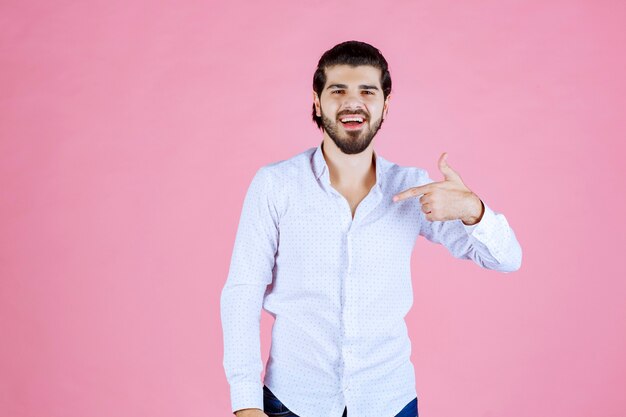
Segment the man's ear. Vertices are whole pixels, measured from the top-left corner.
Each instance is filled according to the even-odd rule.
[[[316,113],[317,117],[321,117],[320,103],[319,98],[316,92],[314,90],[313,93],[313,97]]]
[[[390,93],[385,100],[385,101],[383,109],[383,121],[387,115],[389,105],[389,101],[391,97],[391,93]]]

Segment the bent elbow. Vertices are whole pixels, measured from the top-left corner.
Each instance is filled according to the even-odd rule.
[[[514,252],[514,256],[511,257],[508,261],[501,264],[501,268],[499,270],[506,273],[514,272],[518,271],[521,267],[522,263],[522,251],[519,244]]]

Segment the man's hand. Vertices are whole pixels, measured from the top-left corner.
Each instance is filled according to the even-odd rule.
[[[425,214],[426,219],[430,221],[443,221],[461,219],[465,225],[471,225],[479,222],[484,212],[484,206],[480,198],[464,184],[459,174],[447,164],[447,153],[443,152],[437,165],[444,176],[445,180],[407,189],[393,197],[394,202],[421,195],[420,200],[422,210]]]
[[[235,415],[237,417],[268,417],[263,411],[263,410],[256,408],[249,408],[247,409],[236,410]]]

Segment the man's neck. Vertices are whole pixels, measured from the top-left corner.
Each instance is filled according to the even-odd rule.
[[[358,187],[366,187],[370,188],[376,182],[376,170],[373,147],[373,141],[362,153],[349,155],[342,152],[331,139],[325,137],[322,146],[323,154],[329,169],[329,174],[332,186],[349,188]]]

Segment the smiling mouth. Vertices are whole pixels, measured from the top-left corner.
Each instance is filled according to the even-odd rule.
[[[346,116],[342,118],[340,118],[340,122],[345,129],[349,130],[353,130],[361,128],[364,124],[366,120],[365,118],[359,115],[360,116]]]

